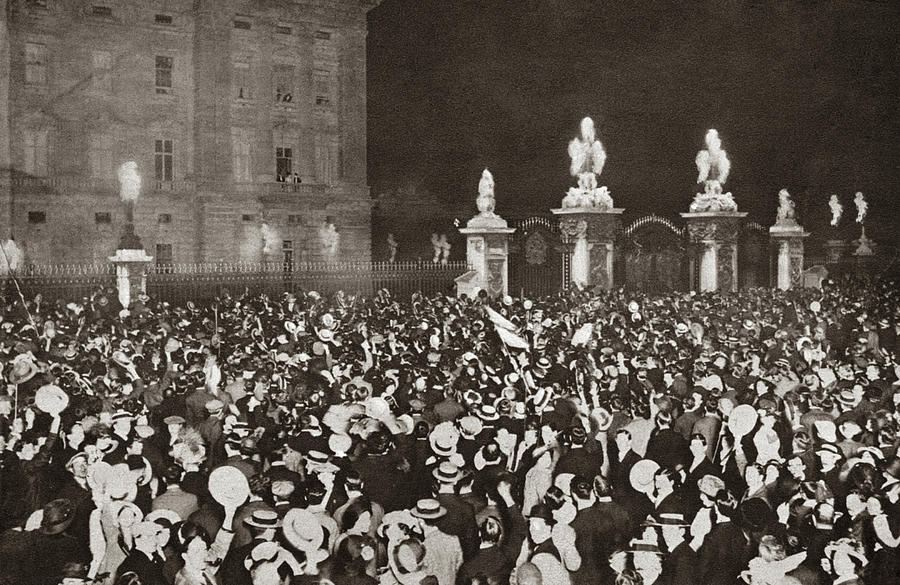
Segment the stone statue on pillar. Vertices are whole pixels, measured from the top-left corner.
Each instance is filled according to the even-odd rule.
[[[596,132],[593,120],[588,116],[581,121],[580,136],[569,142],[568,151],[571,160],[570,174],[578,179],[578,186],[570,188],[562,201],[562,208],[551,210],[559,219],[561,232],[568,247],[569,261],[569,282],[580,287],[596,286],[601,289],[613,288],[614,281],[614,248],[616,240],[621,231],[621,215],[625,209],[615,207],[607,186],[598,187],[597,177],[603,170],[607,155],[602,143],[596,139]]]
[[[723,192],[723,186],[729,175],[731,165],[716,129],[709,129],[705,136],[706,149],[699,151],[695,159],[698,174],[697,183],[703,185],[703,192],[696,193],[687,213],[680,214],[686,221],[690,245],[689,270],[692,287],[703,292],[736,292],[740,283],[737,260],[743,221],[747,213],[739,211],[732,194]]]
[[[837,227],[843,213],[843,206],[840,202],[838,197],[836,194],[832,194],[828,203],[832,216],[830,224],[833,227]]]
[[[725,151],[722,147],[718,132],[714,129],[709,129],[706,134],[705,139],[706,149],[699,151],[695,160],[698,171],[697,184],[704,184],[704,192],[696,194],[693,202],[690,207],[691,213],[714,211],[737,211],[737,206],[731,193],[723,193],[723,186],[727,179],[730,169],[730,162]]]
[[[571,161],[570,174],[578,179],[578,187],[571,187],[562,202],[562,208],[587,208],[594,207],[602,209],[612,209],[614,205],[607,187],[598,187],[597,178],[602,171],[606,160],[606,152],[601,142],[597,140],[594,122],[590,117],[586,117],[581,121],[580,130],[580,136],[572,140],[569,145],[568,150]]]
[[[774,285],[781,290],[787,290],[800,285],[804,261],[804,245],[803,241],[809,234],[805,232],[797,221],[796,216],[795,206],[787,189],[781,189],[778,194],[779,203],[776,216],[776,222],[769,230],[774,256],[771,263]]]
[[[460,233],[466,237],[466,257],[469,270],[455,279],[458,294],[473,297],[483,290],[493,297],[508,294],[508,238],[516,229],[507,227],[507,222],[495,212],[494,181],[490,172],[486,168],[482,173],[479,183],[476,204],[479,213],[470,219],[464,228],[459,228]],[[434,251],[434,262],[448,263],[451,246],[446,235],[432,234],[432,244]]]
[[[853,255],[859,257],[872,257],[875,253],[873,249],[875,243],[866,236],[864,221],[868,210],[868,205],[862,192],[856,192],[854,202],[857,209],[857,214],[856,223],[861,224],[861,233],[860,238],[856,241],[857,247]]]

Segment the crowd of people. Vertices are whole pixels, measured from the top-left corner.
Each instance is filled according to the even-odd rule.
[[[893,281],[845,282],[813,290],[754,289],[732,294],[669,293],[649,296],[625,291],[570,291],[544,299],[425,297],[394,299],[386,289],[366,298],[341,294],[228,295],[178,306],[141,296],[122,312],[111,290],[69,303],[8,295],[0,311],[0,584],[263,585],[330,583],[336,585],[735,585],[885,585],[898,582],[900,459],[897,454],[900,392],[896,359],[900,292]]]

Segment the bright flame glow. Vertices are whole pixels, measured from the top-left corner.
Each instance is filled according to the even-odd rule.
[[[140,193],[141,185],[141,178],[137,170],[137,164],[133,161],[129,161],[122,164],[118,170],[118,178],[120,185],[120,196],[123,201],[136,201]]]

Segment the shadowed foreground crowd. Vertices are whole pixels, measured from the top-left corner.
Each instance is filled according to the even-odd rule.
[[[385,290],[368,299],[342,295],[224,296],[212,303],[172,306],[143,296],[122,314],[110,290],[70,304],[8,299],[0,308],[0,584],[257,585],[332,583],[336,585],[591,585],[624,584],[885,585],[898,582],[900,459],[897,454],[900,393],[895,355],[900,308],[896,283],[844,283],[815,291],[752,290],[734,294],[575,293],[539,300],[427,298],[393,299]]]

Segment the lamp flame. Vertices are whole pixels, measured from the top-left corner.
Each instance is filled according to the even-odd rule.
[[[137,170],[137,163],[133,161],[129,161],[122,164],[118,170],[118,178],[120,185],[120,196],[123,201],[136,201],[140,193],[141,185],[141,177]]]

